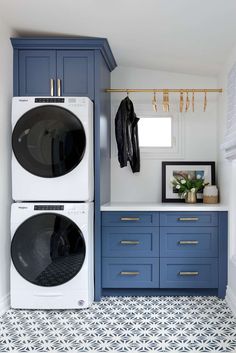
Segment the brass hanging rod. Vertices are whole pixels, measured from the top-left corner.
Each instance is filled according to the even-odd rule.
[[[113,93],[115,92],[136,93],[142,92],[145,93],[152,93],[156,92],[156,93],[160,92],[179,93],[222,93],[224,89],[220,88],[216,88],[218,89],[106,89],[105,92]]]

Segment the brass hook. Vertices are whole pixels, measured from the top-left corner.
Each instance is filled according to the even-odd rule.
[[[157,92],[153,91],[153,95],[154,93],[152,101],[153,110],[156,112],[157,112],[157,102],[156,93]]]
[[[194,90],[192,93],[192,112],[194,112],[194,107],[195,109],[194,104],[194,98],[195,100],[194,94]]]
[[[128,98],[129,96],[129,92],[127,88],[126,93]]]

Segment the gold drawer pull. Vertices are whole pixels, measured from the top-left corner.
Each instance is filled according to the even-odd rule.
[[[195,245],[199,244],[199,241],[195,240],[180,240],[178,243],[181,245]]]
[[[199,274],[199,272],[195,271],[180,271],[179,274],[181,276],[198,276]]]
[[[197,217],[181,217],[177,219],[180,221],[197,221],[200,219]]]
[[[123,217],[119,220],[124,221],[138,221],[141,219],[138,217]]]
[[[140,244],[140,242],[135,240],[121,240],[120,243],[126,245],[136,245]]]
[[[140,272],[136,271],[123,271],[119,273],[121,274],[119,275],[126,276],[136,276],[140,274]]]

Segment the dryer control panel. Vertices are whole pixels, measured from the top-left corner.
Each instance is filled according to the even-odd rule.
[[[34,208],[34,210],[38,211],[51,210],[49,211],[54,210],[64,210],[64,206],[62,205],[35,205]]]

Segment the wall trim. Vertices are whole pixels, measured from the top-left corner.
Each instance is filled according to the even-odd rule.
[[[0,299],[0,316],[4,314],[6,311],[10,309],[10,293],[8,293],[8,294],[4,296],[1,298]]]
[[[235,317],[236,315],[236,292],[235,294],[231,287],[227,286],[226,298],[225,298],[228,305],[232,311],[234,315]]]

